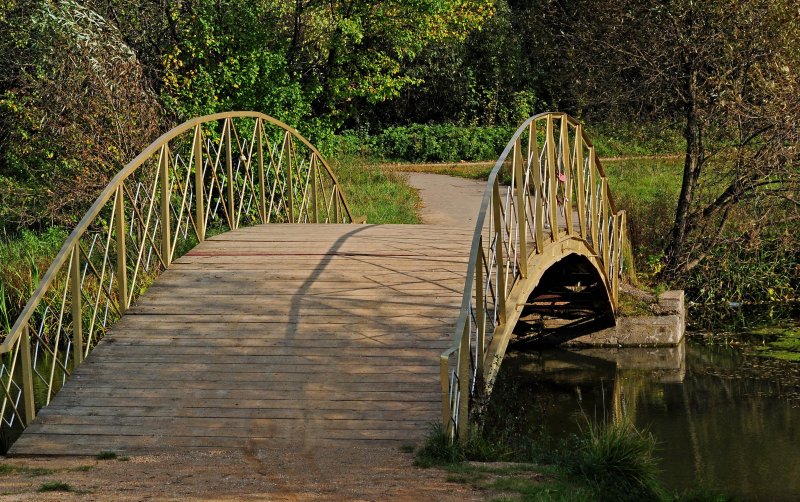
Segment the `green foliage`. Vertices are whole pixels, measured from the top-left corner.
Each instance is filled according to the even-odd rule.
[[[797,252],[797,238],[792,234],[764,235],[754,241],[749,234],[731,233],[728,241],[717,245],[707,250],[703,260],[680,278],[688,294],[695,302],[702,303],[733,302],[774,302],[798,298],[800,294],[800,257]]]
[[[93,10],[73,0],[19,0],[0,18],[0,32],[11,34],[0,39],[0,140],[0,227],[15,229],[74,223],[116,172],[154,138],[160,122],[159,111],[153,95],[144,79],[143,70],[131,48],[124,43],[122,33]]]
[[[660,121],[618,123],[590,121],[586,123],[587,134],[592,141],[598,156],[603,157],[634,156],[682,155],[685,150],[685,139],[679,129],[672,124]]]
[[[571,492],[580,493],[582,499],[615,501],[620,500],[667,500],[668,496],[657,478],[656,460],[653,455],[655,442],[651,435],[637,429],[627,420],[612,423],[590,424],[581,434],[557,445],[539,437],[535,438],[530,435],[517,435],[514,426],[495,424],[488,429],[473,428],[465,440],[451,442],[439,424],[432,426],[424,444],[416,453],[415,465],[422,467],[444,466],[461,474],[452,480],[477,484],[482,488],[533,496],[558,495],[562,497]],[[506,476],[491,483],[481,483],[486,476],[476,475],[476,468],[461,468],[457,465],[466,461],[481,462],[524,462]],[[555,473],[558,483],[539,483],[512,475],[529,470],[542,470],[537,465],[543,461],[552,462],[557,468]]]
[[[427,162],[490,161],[498,158],[518,127],[518,123],[507,126],[464,126],[453,124],[413,124],[406,126],[389,126],[374,134],[370,134],[364,130],[346,130],[328,142],[329,151],[351,155],[372,156],[390,161]],[[589,132],[600,156],[674,154],[680,150],[680,140],[674,137],[674,131],[654,126],[641,130],[628,126],[602,126]],[[669,159],[656,162],[677,166],[677,161]],[[664,176],[675,176],[676,170],[664,171]],[[671,179],[670,186],[679,186],[679,180]],[[637,183],[636,177],[629,177],[628,183]],[[519,123],[529,117],[520,118]],[[653,179],[653,183],[663,181]]]
[[[116,452],[112,451],[102,451],[96,455],[95,458],[99,460],[108,460],[117,459],[118,456]]]
[[[463,127],[450,124],[428,125],[415,124],[408,126],[388,127],[378,134],[373,136],[347,130],[339,138],[339,143],[334,148],[351,153],[365,154],[388,160],[415,162],[455,162],[461,160],[493,160],[497,159],[515,131],[517,127]]]
[[[309,115],[314,90],[304,91],[299,83],[291,78],[286,59],[279,41],[280,33],[276,26],[278,7],[268,2],[230,2],[221,10],[216,1],[194,0],[177,6],[170,6],[169,21],[173,23],[177,43],[160,55],[163,66],[162,99],[167,109],[182,120],[201,115],[230,110],[251,110],[262,111],[291,124],[298,124]]]

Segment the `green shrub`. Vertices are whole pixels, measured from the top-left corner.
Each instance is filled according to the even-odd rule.
[[[491,160],[498,158],[515,131],[517,127],[467,127],[448,124],[429,125],[414,124],[407,126],[388,127],[376,135],[369,136],[363,131],[345,131],[333,141],[329,150],[338,154],[365,155],[393,161],[418,162],[447,162]]]

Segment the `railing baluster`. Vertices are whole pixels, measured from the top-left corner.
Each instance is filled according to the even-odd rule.
[[[170,153],[168,145],[164,144],[161,150],[161,163],[159,171],[160,179],[160,210],[161,232],[161,256],[165,267],[169,267],[171,263],[171,239],[170,210],[169,206],[170,202],[169,179],[169,157]]]
[[[238,218],[236,214],[236,207],[234,191],[234,178],[232,162],[232,132],[233,122],[229,117],[226,121],[225,147],[226,149],[226,175],[228,179],[227,186],[227,195],[230,221],[229,226],[231,230],[235,230],[238,225]]]
[[[337,223],[337,224],[341,222],[340,215],[340,210],[339,197],[338,186],[333,187],[333,193],[334,201],[333,199],[334,211],[334,219],[333,223]]]
[[[486,330],[485,323],[485,294],[483,282],[483,259],[482,236],[478,244],[478,251],[475,270],[475,291],[476,313],[476,321],[478,333],[476,350],[477,354],[478,368],[478,374],[483,374],[484,366]]]
[[[547,159],[547,164],[549,187],[547,187],[549,196],[549,205],[551,236],[553,242],[559,240],[559,233],[557,217],[557,205],[558,207],[557,195],[558,179],[556,173],[556,160],[553,127],[553,120],[552,115],[548,115],[546,125]]]
[[[259,201],[259,206],[262,224],[267,222],[266,205],[266,183],[264,167],[263,131],[263,121],[259,118],[257,121],[257,131],[258,163],[259,187],[260,192]]]
[[[286,147],[288,182],[288,208],[289,222],[294,224],[294,194],[293,167],[292,162],[293,158],[292,143],[291,137],[287,131],[286,140]]]
[[[585,206],[585,190],[583,150],[583,133],[581,124],[577,124],[576,129],[575,147],[576,153],[576,160],[577,202],[581,238],[585,240],[587,236]]]
[[[31,348],[29,326],[27,323],[22,326],[21,336],[19,342],[19,346],[21,361],[21,369],[23,398],[26,426],[30,424],[34,419],[36,415],[33,380],[33,368],[31,358]]]
[[[518,138],[514,146],[514,152],[512,169],[515,175],[517,202],[516,200],[517,216],[517,230],[519,238],[519,251],[518,256],[520,273],[523,278],[527,278],[528,274],[527,251],[527,231],[526,202],[528,195],[525,189],[525,184],[523,174],[523,165],[521,146],[521,138]]]
[[[597,185],[595,172],[596,168],[596,153],[593,145],[590,149],[590,165],[589,172],[590,194],[591,231],[592,241],[592,247],[597,255],[600,255],[599,240],[599,227],[598,215],[599,211],[598,200]]]
[[[468,437],[470,386],[469,370],[470,358],[470,350],[469,343],[470,339],[469,328],[469,323],[465,322],[462,334],[458,360],[460,401],[459,402],[459,420],[457,425],[457,429],[460,441],[466,441]]]
[[[568,235],[573,235],[572,206],[571,173],[572,168],[569,148],[568,127],[568,118],[566,114],[562,116],[561,125],[562,166],[564,173],[564,198],[563,202],[566,230]]]
[[[610,255],[610,265],[608,268],[610,274],[612,299],[612,303],[615,310],[617,306],[617,294],[619,285],[617,272],[618,252],[618,243],[617,239],[618,227],[618,214],[613,214],[611,218],[611,237],[609,241]]]
[[[73,247],[71,260],[73,265],[70,268],[71,311],[72,317],[73,339],[72,337],[73,349],[73,361],[74,367],[78,367],[83,361],[83,325],[81,301],[80,257],[80,241],[78,240]]]
[[[539,156],[538,141],[536,125],[536,121],[532,119],[529,130],[529,151],[528,156],[534,176],[534,200],[536,245],[538,254],[543,252],[544,246],[544,203],[544,195],[542,189],[542,185],[541,168]]]
[[[499,180],[495,178],[491,200],[493,211],[495,247],[495,259],[497,270],[497,289],[496,293],[497,299],[497,310],[501,325],[506,322],[506,311],[505,298],[506,294],[505,267],[503,255],[503,228],[501,212],[501,201],[499,187]]]
[[[198,241],[202,243],[205,239],[205,205],[204,196],[205,192],[203,171],[202,146],[202,134],[201,125],[198,124],[195,129],[193,141],[194,168],[195,172],[194,178],[195,182],[195,218]]]
[[[440,371],[440,386],[442,406],[441,412],[442,414],[442,424],[446,434],[449,434],[450,423],[452,419],[452,413],[450,399],[449,354],[442,354],[439,361]]]
[[[609,237],[608,218],[609,206],[607,186],[607,179],[602,176],[601,181],[602,207],[602,222],[600,230],[603,232],[602,237],[603,258],[603,262],[606,267],[609,262],[609,256],[610,246]]]
[[[128,307],[127,261],[126,242],[126,232],[123,185],[121,184],[116,188],[115,204],[116,264],[118,296],[118,303],[120,314],[124,314]]]
[[[312,154],[311,160],[310,173],[312,177],[312,208],[313,216],[312,223],[319,223],[318,204],[317,179],[318,175],[318,167],[315,154]]]

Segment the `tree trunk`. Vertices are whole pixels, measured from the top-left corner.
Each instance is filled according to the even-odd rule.
[[[696,107],[695,82],[696,76],[692,74],[687,80],[686,126],[685,127],[686,151],[681,189],[677,204],[671,240],[667,250],[667,272],[675,273],[680,271],[684,265],[681,256],[685,248],[687,234],[691,227],[689,219],[691,209],[694,198],[696,185],[705,159],[703,140],[702,127],[698,120]]]

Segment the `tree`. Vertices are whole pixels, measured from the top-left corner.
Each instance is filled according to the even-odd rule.
[[[94,11],[72,0],[53,2],[38,0],[12,0],[0,17],[0,63],[0,200],[0,226],[12,228],[74,223],[116,172],[157,136],[160,123],[160,110],[153,93],[144,82],[141,66],[130,48],[122,41],[119,31]]]
[[[577,28],[566,42],[577,56],[575,80],[585,85],[585,94],[599,98],[593,105],[630,116],[668,116],[683,123],[686,146],[682,183],[667,255],[667,271],[674,276],[688,273],[708,256],[710,250],[744,231],[742,223],[747,222],[748,231],[761,231],[762,220],[747,212],[742,203],[756,201],[761,210],[769,206],[786,211],[789,218],[797,218],[798,156],[800,110],[797,99],[800,94],[796,72],[800,47],[800,10],[790,0],[759,0],[748,2],[731,2],[719,0],[625,1],[598,0],[581,2],[575,11]]]

